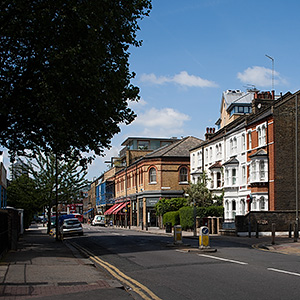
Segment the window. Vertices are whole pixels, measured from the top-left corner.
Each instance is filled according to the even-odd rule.
[[[212,161],[213,151],[211,146],[210,149],[210,161]]]
[[[202,153],[200,150],[198,153],[198,167],[201,167],[202,163]]]
[[[266,180],[265,179],[265,164],[263,160],[262,159],[259,163],[259,173],[260,181]]]
[[[180,170],[179,175],[179,181],[182,182],[186,182],[184,183],[188,182],[188,171],[186,167],[182,167]]]
[[[230,153],[233,153],[233,141],[234,140],[230,139]]]
[[[245,151],[246,149],[246,141],[245,134],[242,134],[242,151]]]
[[[251,167],[252,171],[251,169],[252,173],[252,180],[255,181],[256,179],[256,161],[253,161],[251,165],[252,169]]]
[[[206,149],[206,159],[208,162],[208,149]]]
[[[251,132],[248,132],[248,136],[249,150],[252,149],[252,139]]]
[[[230,185],[229,184],[229,172],[227,168],[225,172],[226,182],[226,186]]]
[[[259,205],[259,209],[261,210],[265,210],[265,200],[263,196],[260,198]]]
[[[244,107],[240,106],[238,108],[238,112],[240,113],[244,113]]]
[[[232,170],[232,185],[236,185],[236,170],[234,167]]]
[[[262,143],[262,136],[261,129],[259,126],[257,133],[258,131],[258,145],[260,146]]]
[[[245,184],[246,182],[246,167],[244,166],[242,166],[242,183]]]
[[[221,172],[217,172],[217,188],[220,188],[222,184],[221,177]]]
[[[153,166],[149,171],[149,183],[156,183],[156,170]]]
[[[237,138],[234,138],[233,141],[233,149],[235,153],[237,150]]]
[[[264,124],[262,127],[262,131],[261,136],[262,134],[261,139],[262,145],[265,145],[266,143],[266,128]]]
[[[150,143],[149,141],[145,141],[139,140],[138,143],[138,149],[141,150],[150,149]]]
[[[232,202],[232,219],[234,219],[236,215],[236,202],[234,199]]]

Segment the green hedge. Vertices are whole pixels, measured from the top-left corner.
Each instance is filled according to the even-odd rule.
[[[222,206],[210,206],[206,208],[205,215],[203,216],[207,217],[209,216],[216,217],[223,217],[224,211],[224,207]]]
[[[163,215],[163,223],[164,225],[168,222],[172,223],[172,226],[177,225],[179,225],[180,224],[179,211],[170,211],[172,212],[168,212]]]
[[[179,209],[179,210],[180,226],[181,224],[183,230],[192,229],[194,225],[194,208],[190,206],[186,206],[188,207],[183,207]],[[223,206],[210,206],[208,207],[196,207],[196,216],[202,218],[210,216],[218,217],[222,217],[224,209]]]
[[[180,225],[181,225],[183,230],[190,229],[188,228],[193,228],[194,221],[193,208],[194,207],[189,206],[187,207],[183,207],[179,209]]]

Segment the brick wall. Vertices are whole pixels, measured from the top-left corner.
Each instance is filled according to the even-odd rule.
[[[276,143],[275,144],[275,180],[274,195],[276,200],[274,210],[291,210],[296,208],[296,195],[295,191],[296,189],[295,174],[296,170],[295,143],[295,98],[296,94],[294,94],[274,107],[274,134]],[[298,114],[299,118],[298,125],[298,142],[300,135],[300,112],[299,108],[300,96],[298,96]],[[300,188],[299,183],[300,177],[299,166],[298,168],[298,189]],[[300,159],[299,150],[298,151],[298,163]]]
[[[256,224],[258,223],[260,233],[261,232],[268,232],[272,231],[272,223],[274,223],[276,231],[280,232],[281,231],[288,231],[291,223],[293,225],[295,222],[295,211],[266,211],[264,212],[251,212],[245,216],[236,216],[235,221],[236,232],[248,232],[249,228],[249,217],[250,219],[251,229],[252,233],[256,231]]]

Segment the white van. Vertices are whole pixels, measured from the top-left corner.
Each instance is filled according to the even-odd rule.
[[[105,216],[103,215],[96,215],[93,220],[91,225],[94,226],[98,225],[101,226],[105,226]]]

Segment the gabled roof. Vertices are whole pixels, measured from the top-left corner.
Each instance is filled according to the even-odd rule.
[[[201,139],[190,136],[188,136],[170,145],[165,146],[158,149],[146,155],[145,154],[145,158],[164,157],[189,157],[190,155],[189,150],[199,145],[202,141]]]
[[[265,150],[261,149],[259,150],[253,154],[249,156],[250,158],[262,156],[267,156],[267,152]]]
[[[209,169],[220,168],[222,167],[221,161],[219,161],[217,162],[211,166],[210,165]]]
[[[223,166],[227,165],[232,164],[236,165],[240,163],[239,162],[236,158],[237,157],[232,157],[232,158],[228,160],[228,161],[223,164]]]

